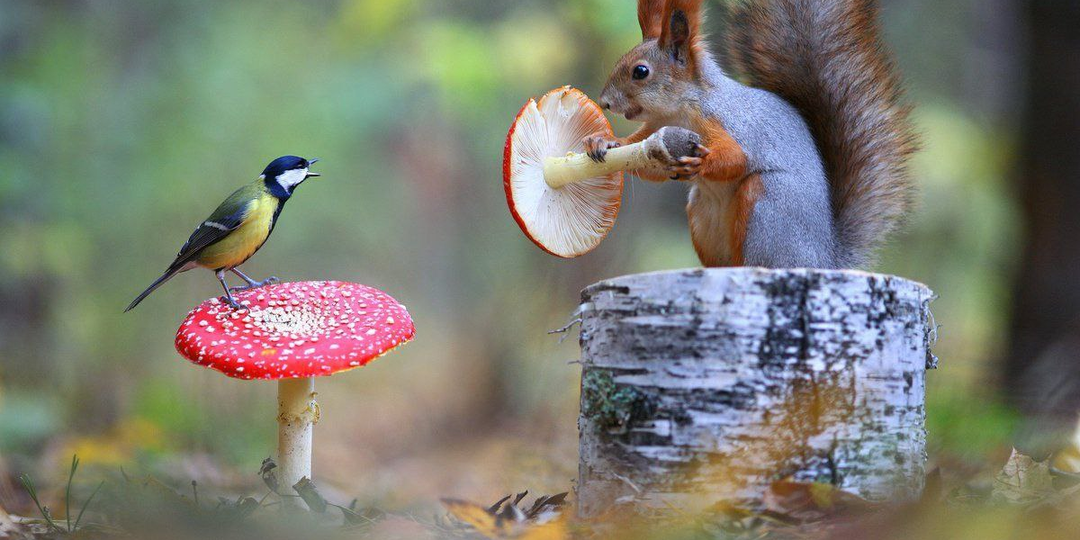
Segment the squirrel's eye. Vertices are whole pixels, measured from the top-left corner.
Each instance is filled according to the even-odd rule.
[[[644,79],[648,76],[650,72],[648,67],[644,65],[638,65],[633,68],[632,73],[632,78],[636,80],[640,80]]]

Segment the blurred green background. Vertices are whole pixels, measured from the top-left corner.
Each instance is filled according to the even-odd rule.
[[[400,507],[448,494],[487,500],[513,490],[564,491],[576,472],[577,345],[545,333],[566,323],[585,284],[620,274],[698,265],[686,232],[683,185],[628,182],[618,225],[596,252],[566,261],[543,254],[522,235],[507,211],[500,173],[503,138],[516,111],[528,98],[569,83],[596,97],[616,59],[640,39],[632,0],[407,0],[241,1],[4,0],[0,6],[0,367],[0,500],[18,496],[11,479],[19,473],[57,474],[76,451],[85,463],[245,487],[275,444],[274,384],[236,381],[185,362],[171,346],[176,326],[189,308],[220,290],[209,271],[183,273],[128,315],[122,308],[165,267],[192,229],[220,200],[282,153],[320,158],[321,178],[305,183],[287,207],[271,242],[243,269],[256,277],[353,280],[381,288],[405,303],[416,318],[417,341],[370,366],[317,383],[324,412],[317,428],[316,476],[328,490]],[[1006,179],[1015,153],[1015,73],[1007,11],[991,14],[971,0],[904,0],[884,3],[884,29],[907,79],[926,147],[914,164],[922,195],[918,211],[875,269],[927,282],[941,297],[932,305],[942,334],[935,348],[942,367],[929,375],[930,437],[934,459],[977,460],[1006,448],[1017,417],[993,392],[999,359],[1008,342],[1010,295],[1023,227]],[[712,17],[713,40],[723,35],[721,17]],[[620,135],[635,126],[612,119]]]

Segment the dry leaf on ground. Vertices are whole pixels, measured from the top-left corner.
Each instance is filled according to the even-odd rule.
[[[568,493],[561,493],[549,496],[540,496],[528,507],[523,509],[520,505],[529,492],[525,491],[514,495],[509,495],[487,507],[459,499],[443,499],[442,502],[447,509],[452,522],[467,525],[483,536],[494,539],[512,538],[532,540],[557,540],[568,537],[567,527],[561,511]]]
[[[1038,462],[1014,449],[1009,458],[994,480],[992,499],[997,501],[1018,504],[1033,503],[1054,493],[1053,483],[1048,462]]]
[[[872,502],[852,493],[844,491],[830,484],[813,482],[778,481],[772,484],[766,492],[763,499],[767,515],[788,521],[801,522],[815,521],[838,515],[867,512],[880,508],[880,504]]]

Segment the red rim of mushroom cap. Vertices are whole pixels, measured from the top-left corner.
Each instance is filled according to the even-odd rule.
[[[413,322],[406,308],[384,292],[367,286],[344,281],[283,283],[235,293],[233,298],[245,308],[237,311],[217,298],[205,301],[189,313],[177,331],[175,343],[178,352],[194,363],[217,370],[230,377],[242,379],[274,379],[325,376],[362,366],[412,339],[415,333]]]
[[[585,254],[598,246],[614,226],[621,205],[623,178],[622,171],[599,176],[558,188],[548,187],[542,172],[544,158],[584,152],[584,138],[598,132],[614,138],[610,124],[599,106],[578,89],[566,86],[549,91],[537,101],[531,99],[522,107],[509,130],[504,148],[503,165],[504,190],[512,216],[526,236],[537,246],[550,254],[565,258],[572,258]]]

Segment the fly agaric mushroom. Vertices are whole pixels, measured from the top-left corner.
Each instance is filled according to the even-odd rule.
[[[691,131],[676,127],[662,128],[643,141],[608,150],[604,162],[596,162],[584,153],[584,138],[599,132],[614,137],[611,127],[599,106],[579,90],[567,86],[550,91],[537,102],[531,99],[519,112],[508,133],[504,149],[503,170],[504,188],[511,213],[527,237],[547,253],[566,258],[577,257],[595,248],[613,227],[621,202],[623,180],[622,171],[675,163],[681,157],[696,155],[700,137]]]
[[[286,283],[243,291],[233,297],[245,308],[237,311],[217,298],[207,300],[190,312],[177,331],[175,345],[179,353],[194,363],[217,370],[232,378],[278,380],[278,480],[283,486],[294,487],[303,477],[311,478],[312,426],[319,418],[319,408],[314,399],[314,377],[330,375],[362,366],[412,339],[416,330],[407,309],[385,293],[363,285],[332,281]]]

